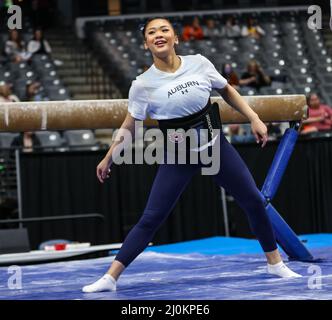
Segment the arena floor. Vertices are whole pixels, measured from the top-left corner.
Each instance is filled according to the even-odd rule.
[[[0,300],[142,300],[175,300],[179,299],[216,300],[327,300],[332,298],[332,234],[316,234],[300,236],[315,257],[322,260],[318,263],[308,263],[292,261],[286,263],[295,271],[305,277],[288,280],[276,278],[265,273],[265,261],[257,241],[244,239],[216,237],[168,245],[151,247],[139,256],[128,268],[118,282],[117,292],[88,293],[81,293],[81,287],[94,281],[104,273],[115,256],[95,259],[43,264],[22,267],[22,289],[8,289],[7,283],[10,276],[6,267],[0,268]]]

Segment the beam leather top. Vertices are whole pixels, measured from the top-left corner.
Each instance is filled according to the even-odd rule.
[[[126,116],[128,103],[127,99],[116,99],[114,100],[77,100],[33,102],[0,103],[0,131],[5,132],[18,132],[47,130],[51,131],[58,130],[85,129],[119,128]],[[306,104],[306,99],[304,95],[280,95],[278,96],[243,96],[250,106],[259,116],[262,121],[267,122],[277,122],[302,121],[308,117],[308,108]],[[231,107],[220,97],[211,97],[211,103],[215,102],[219,104],[221,119],[223,124],[240,123],[248,123],[248,119]],[[156,120],[148,119],[144,121],[144,125],[149,127],[158,125]]]

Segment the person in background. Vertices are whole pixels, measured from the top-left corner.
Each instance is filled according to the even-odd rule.
[[[51,54],[51,48],[48,42],[44,37],[43,32],[41,29],[36,29],[34,32],[33,40],[32,38],[28,43],[27,49],[28,51],[31,55],[36,54]]]
[[[183,30],[182,35],[182,37],[183,41],[198,40],[202,40],[204,37],[204,33],[202,28],[198,17],[195,17],[191,25],[186,25]]]
[[[248,63],[247,67],[247,71],[241,76],[240,85],[243,86],[252,87],[258,90],[262,87],[271,85],[271,81],[270,77],[265,74],[262,68],[256,60],[252,60]]]
[[[302,129],[300,134],[305,134],[313,132],[323,131],[328,131],[332,130],[332,109],[329,105],[321,104],[319,97],[316,93],[312,93],[307,96],[307,104],[309,108],[309,115],[308,119],[304,120]]]
[[[14,29],[9,31],[9,37],[5,44],[5,48],[4,51],[7,56],[9,60],[15,63],[19,63],[29,61],[31,57],[31,53],[27,52],[24,41],[23,40],[22,41],[18,30]]]
[[[232,17],[228,17],[225,24],[222,28],[221,31],[221,36],[224,37],[229,38],[233,38],[240,37],[241,35],[241,29],[239,25],[236,22],[235,18],[231,16]]]
[[[224,63],[222,66],[221,75],[227,80],[229,85],[230,85],[237,90],[239,89],[240,82],[238,77],[231,64],[229,63]]]
[[[34,81],[32,82],[28,82],[26,86],[26,92],[25,96],[26,96],[25,100],[28,101],[41,101],[45,100],[42,94],[41,93],[41,84],[38,82]]]
[[[232,124],[228,125],[228,134],[230,138],[230,142],[233,143],[254,143],[255,141],[255,137],[252,133],[250,128],[250,124]]]
[[[266,34],[262,27],[259,26],[257,20],[256,20],[252,18],[248,18],[247,21],[247,25],[243,27],[241,33],[243,37],[251,37],[258,40],[259,39]]]
[[[20,101],[18,97],[12,93],[11,86],[10,84],[6,83],[0,83],[0,102],[7,102],[9,103],[14,102],[18,102]]]
[[[207,39],[212,39],[220,38],[221,36],[221,30],[217,27],[214,19],[210,18],[206,20],[206,24],[203,28],[204,38]]]
[[[266,124],[268,131],[270,137],[274,137],[275,138],[279,137],[284,133],[285,129],[281,125],[280,123],[272,122],[273,123],[268,123]]]
[[[20,133],[17,137],[15,137],[11,145],[11,147],[16,148],[23,148],[25,152],[32,152],[37,146],[37,148],[41,146],[41,143],[38,137],[32,132],[22,132],[24,133]]]

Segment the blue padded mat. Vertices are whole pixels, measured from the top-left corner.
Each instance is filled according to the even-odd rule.
[[[156,246],[147,248],[146,251],[164,252],[171,253],[189,253],[218,254],[229,255],[238,254],[259,253],[263,252],[257,240],[229,237],[211,237],[208,238],[171,244]],[[309,234],[298,236],[308,249],[327,247],[332,246],[332,234]]]
[[[168,250],[175,250],[177,246],[181,253],[166,253],[167,246],[162,246],[150,248],[140,255],[127,269],[123,274],[118,283],[118,291],[87,294],[81,292],[81,287],[99,278],[107,269],[114,257],[26,266],[22,267],[22,289],[9,289],[7,283],[12,274],[8,274],[8,268],[0,267],[0,299],[30,300],[49,299],[91,299],[160,300],[166,299],[233,300],[266,300],[281,299],[285,300],[320,299],[332,299],[332,252],[331,235],[308,235],[300,237],[307,240],[307,244],[315,257],[323,258],[323,262],[315,264],[315,268],[319,268],[321,274],[318,280],[312,281],[313,274],[310,268],[314,264],[295,261],[286,262],[294,271],[303,274],[304,278],[288,279],[282,279],[273,277],[265,272],[266,264],[265,259],[262,253],[241,254],[240,252],[252,249],[257,246],[257,240],[235,239],[233,250],[239,253],[231,254],[230,248],[222,248],[229,253],[222,254],[213,252],[210,241],[215,242],[219,245],[222,241],[218,237],[183,243],[168,245]],[[318,284],[320,280],[322,286],[317,289],[310,288],[311,283]],[[244,250],[238,246],[242,240],[248,245]],[[231,246],[229,238],[224,238],[223,245]],[[155,252],[163,249],[165,252]],[[251,242],[253,247],[248,246]]]

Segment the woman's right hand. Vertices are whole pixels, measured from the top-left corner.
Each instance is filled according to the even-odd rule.
[[[134,136],[135,132],[135,117],[134,119],[128,111],[125,119],[121,126],[121,127],[116,136],[115,141],[104,158],[98,165],[96,171],[97,177],[100,182],[103,183],[105,179],[109,178],[111,172],[110,167],[112,165],[113,161],[113,157],[114,155],[116,159],[117,154],[121,152],[123,145],[119,150],[118,147],[120,142],[119,142],[125,133],[123,131],[121,134],[121,129],[130,130],[132,136]]]
[[[96,171],[97,177],[100,182],[103,183],[105,179],[109,178],[111,170],[110,169],[111,163],[108,158],[104,158],[98,165]]]

